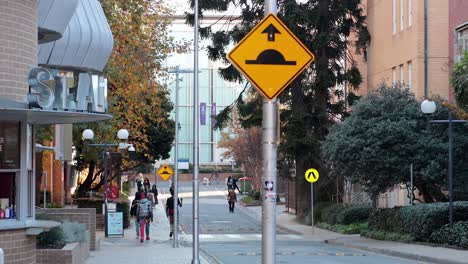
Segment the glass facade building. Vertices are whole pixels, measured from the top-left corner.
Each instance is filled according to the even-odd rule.
[[[218,164],[229,164],[231,160],[223,158],[224,149],[218,147],[218,143],[221,138],[221,131],[213,129],[214,121],[211,114],[217,114],[225,108],[233,103],[239,95],[245,84],[229,82],[224,80],[219,73],[219,69],[227,66],[218,62],[214,62],[209,60],[206,48],[210,42],[209,40],[201,40],[199,46],[199,92],[200,110],[206,114],[200,114],[200,129],[199,133],[200,137],[200,163],[213,165]],[[181,70],[188,70],[192,73],[180,73],[178,81],[175,79],[175,73],[172,73],[167,84],[171,94],[171,101],[175,104],[175,93],[178,82],[179,90],[179,159],[193,161],[193,113],[194,109],[193,104],[194,82],[193,70],[194,66],[193,39],[193,28],[186,26],[182,18],[176,18],[172,25],[172,35],[175,41],[188,41],[191,45],[190,52],[182,54],[171,54],[165,62],[165,67],[172,70],[178,65]],[[174,147],[171,151],[170,163],[174,163]],[[174,111],[171,116],[174,120]],[[205,17],[205,21],[210,19]],[[214,16],[212,19],[218,19]]]

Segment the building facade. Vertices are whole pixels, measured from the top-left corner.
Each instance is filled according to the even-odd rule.
[[[368,51],[366,67],[367,67],[367,85],[369,90],[374,89],[384,82],[388,84],[399,82],[405,85],[418,98],[435,95],[447,98],[449,89],[449,44],[447,40],[449,36],[448,28],[449,8],[448,1],[418,0],[391,0],[385,1],[367,0],[366,10],[368,27],[371,37],[371,41]]]
[[[4,250],[6,263],[36,263],[36,235],[57,224],[55,222],[35,220],[35,198],[36,186],[35,153],[42,149],[35,144],[35,127],[39,124],[70,124],[80,122],[93,122],[112,118],[107,113],[106,95],[107,85],[104,77],[100,74],[112,51],[113,39],[101,6],[98,0],[2,0],[0,7],[0,198],[0,248]]]
[[[224,150],[217,145],[221,139],[221,131],[212,129],[215,124],[213,116],[217,114],[235,101],[240,94],[245,85],[226,81],[221,76],[218,72],[219,69],[226,66],[221,63],[209,60],[206,48],[210,43],[209,40],[201,40],[199,46],[199,100],[200,104],[199,108],[200,122],[199,159],[201,164],[213,166],[222,165],[232,165],[232,159],[227,159],[223,157]],[[179,80],[176,79],[176,74],[171,73],[168,84],[171,94],[171,101],[175,104],[175,97],[176,87],[179,86],[179,104],[178,108],[179,114],[179,160],[188,160],[192,163],[193,157],[193,84],[194,52],[190,52],[182,54],[171,54],[165,63],[165,67],[174,73],[175,66],[179,66],[180,70],[189,72],[179,74]],[[193,43],[193,28],[185,24],[185,18],[182,16],[175,16],[172,22],[171,27],[172,35],[176,41],[185,41],[189,43]],[[202,25],[210,24],[215,22],[221,26],[226,22],[218,15],[205,15],[202,21]],[[171,151],[170,163],[174,163],[174,147]],[[171,116],[174,117],[174,111]]]

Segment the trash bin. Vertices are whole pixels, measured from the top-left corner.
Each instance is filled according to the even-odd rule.
[[[241,177],[243,178],[239,178],[239,183],[238,185],[240,189],[241,193],[247,193],[251,191],[252,189],[251,179],[246,177]]]

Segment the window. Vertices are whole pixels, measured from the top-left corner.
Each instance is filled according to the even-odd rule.
[[[15,214],[11,212],[15,209],[16,201],[16,172],[0,172],[0,221],[5,219],[9,219],[14,218]]]
[[[466,27],[459,30],[458,29],[455,36],[456,38],[455,43],[456,43],[455,62],[459,62],[463,56],[464,51],[467,51],[468,49],[468,27]]]
[[[404,67],[402,63],[399,67],[400,71],[400,81],[401,85],[404,85]]]
[[[408,88],[411,92],[412,88],[412,63],[410,60],[408,63],[408,80],[407,82]]]
[[[393,25],[393,34],[396,34],[396,21],[397,23],[396,18],[396,0],[391,1],[393,2],[393,9],[392,7],[393,13],[392,21]]]
[[[397,80],[396,77],[397,79],[396,74],[396,67],[393,67],[392,70],[392,85],[396,84]]]
[[[404,29],[404,0],[400,0],[400,31],[403,31]]]
[[[17,122],[0,122],[0,169],[19,169],[20,167],[20,131],[20,124]]]
[[[412,25],[412,0],[408,0],[408,27],[411,27]]]

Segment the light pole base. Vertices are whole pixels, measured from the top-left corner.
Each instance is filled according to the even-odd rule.
[[[200,264],[200,261],[198,260],[194,260],[196,259],[192,260],[192,262],[190,263],[195,264]]]

